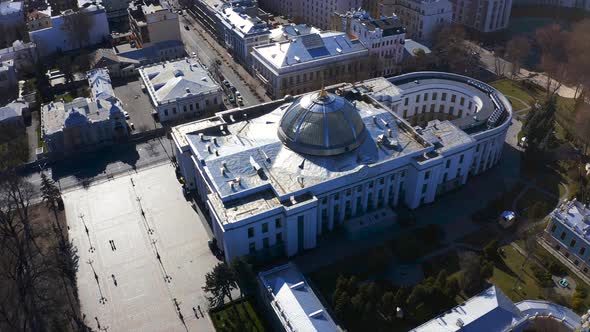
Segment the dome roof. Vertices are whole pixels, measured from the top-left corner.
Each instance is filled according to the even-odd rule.
[[[291,149],[300,153],[325,156],[335,155],[350,151],[358,147],[366,137],[366,129],[356,107],[343,97],[328,93],[322,90],[322,91],[306,95],[295,100],[284,113],[279,126],[278,134],[282,142]]]

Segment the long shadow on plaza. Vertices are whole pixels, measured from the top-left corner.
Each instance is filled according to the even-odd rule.
[[[82,181],[89,180],[106,172],[107,166],[112,163],[119,162],[129,165],[134,169],[140,157],[135,145],[133,144],[123,144],[104,148],[91,152],[81,153],[67,159],[56,162],[52,166],[52,178],[57,181],[62,178],[73,176]]]

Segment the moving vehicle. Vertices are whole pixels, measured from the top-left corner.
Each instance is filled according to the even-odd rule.
[[[237,99],[237,102],[239,106],[243,106],[244,104],[242,96],[239,96],[235,99]]]

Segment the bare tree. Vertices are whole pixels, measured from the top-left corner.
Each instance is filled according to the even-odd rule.
[[[523,63],[530,52],[531,46],[530,41],[525,37],[521,36],[517,36],[510,39],[506,45],[505,54],[505,58],[512,63],[511,69],[511,73],[512,79],[519,73]]]
[[[537,29],[535,34],[538,43],[542,51],[540,65],[547,78],[545,85],[548,97],[553,96],[559,89],[568,76],[568,53],[563,46],[567,39],[567,35],[558,24],[554,24],[549,26]]]
[[[590,33],[590,19],[587,19],[580,22],[576,23],[570,33],[568,33],[566,48],[568,55],[570,78],[569,83],[576,87],[574,99],[580,100],[584,100],[586,93],[590,88],[590,58],[587,54],[590,49],[590,38],[587,37]]]
[[[499,48],[495,50],[494,55],[494,66],[495,74],[498,76],[504,76],[506,69],[506,61],[501,57],[504,57],[505,53],[503,48]]]

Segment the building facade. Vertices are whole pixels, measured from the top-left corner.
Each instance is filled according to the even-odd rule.
[[[590,210],[586,205],[574,199],[565,202],[550,214],[550,221],[547,226],[544,233],[543,238],[553,249],[555,254],[566,259],[572,263],[578,270],[586,275],[590,275],[590,237],[587,230],[590,229]]]
[[[269,43],[270,28],[268,24],[256,16],[257,7],[255,2],[249,1],[234,2],[227,4],[216,14],[223,28],[223,38],[225,46],[237,61],[249,67],[251,61],[250,53],[253,47]]]
[[[388,76],[398,72],[404,55],[405,29],[401,25],[400,20],[395,16],[374,18],[367,12],[362,10],[333,15],[333,29],[345,32],[361,41],[369,49],[370,64],[374,66],[370,70],[371,77]]]
[[[279,15],[285,16],[292,19],[297,23],[303,23],[321,28],[326,31],[330,26],[330,18],[335,12],[340,13],[344,13],[351,10],[355,10],[362,7],[363,0],[333,0],[329,1],[321,0],[259,0],[260,6],[267,11]]]
[[[124,114],[123,106],[119,99],[115,96],[107,70],[103,69],[88,71],[88,81],[91,91],[91,98],[77,98],[70,102],[52,102],[41,107],[41,129],[42,137],[48,152],[58,154],[75,152],[112,144],[126,138],[129,134]]]
[[[488,33],[506,29],[508,27],[512,5],[512,0],[493,1],[491,0],[452,0],[453,12],[452,20],[469,28],[484,33]]]
[[[252,68],[256,75],[264,83],[267,93],[277,99],[289,94],[295,95],[319,89],[323,85],[327,85],[349,81],[356,81],[368,78],[370,69],[369,64],[368,49],[358,40],[352,40],[345,32],[322,32],[299,36],[281,42],[255,47],[252,53]]]
[[[0,61],[12,60],[17,71],[26,70],[30,70],[34,67],[37,62],[38,58],[37,49],[35,44],[31,42],[25,43],[21,41],[15,41],[11,46],[0,50]]]
[[[452,3],[448,0],[396,0],[392,7],[397,17],[401,20],[402,24],[406,29],[406,36],[408,38],[420,41],[430,41],[434,37],[434,33],[439,29],[441,25],[448,24],[452,21],[453,10]]]
[[[58,52],[66,52],[103,43],[108,40],[110,33],[106,13],[103,7],[99,5],[93,4],[83,8],[76,12],[69,10],[51,18],[51,25],[50,27],[29,32],[30,40],[36,44],[39,56],[43,57],[51,55]]]
[[[447,73],[424,72],[403,75],[387,79],[379,78],[353,84],[342,84],[331,88],[331,92],[321,91],[250,107],[217,113],[214,117],[175,127],[172,131],[179,168],[188,188],[195,191],[201,200],[207,205],[215,238],[228,260],[241,255],[261,256],[282,252],[289,256],[316,247],[318,236],[369,212],[383,210],[394,211],[400,204],[412,208],[435,201],[438,195],[461,186],[472,176],[484,172],[499,162],[506,133],[511,122],[512,110],[509,101],[492,87],[467,77]]]
[[[148,3],[142,0],[138,0],[130,4],[129,9],[130,28],[133,34],[133,38],[137,43],[139,47],[145,47],[153,45],[154,43],[171,40],[181,40],[178,16],[175,12],[164,8],[158,3]]]
[[[181,60],[156,64],[140,68],[139,73],[161,122],[175,121],[198,117],[205,114],[221,110],[223,106],[222,92],[220,86],[213,80],[208,71],[193,58],[186,58]]]
[[[0,89],[8,89],[13,90],[17,85],[17,77],[16,68],[13,60],[2,60],[0,63]]]

